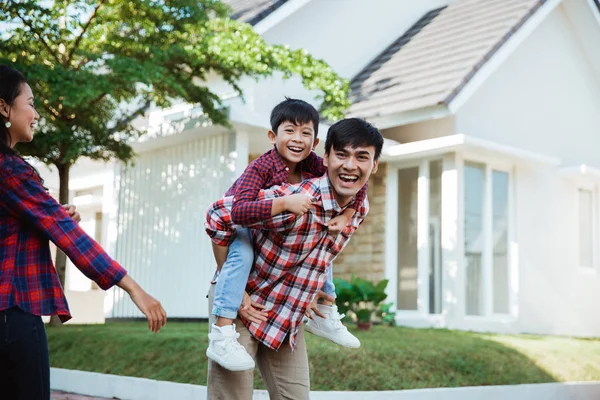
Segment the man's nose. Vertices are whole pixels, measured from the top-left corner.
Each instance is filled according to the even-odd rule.
[[[356,163],[354,157],[347,157],[343,165],[345,169],[351,170],[355,168],[356,167]]]

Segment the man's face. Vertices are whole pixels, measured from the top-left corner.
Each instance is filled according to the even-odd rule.
[[[328,176],[334,191],[334,195],[339,205],[343,207],[355,196],[366,183],[371,175],[376,172],[379,163],[375,159],[375,147],[373,146],[352,148],[351,146],[347,146],[341,150],[331,149],[330,154],[325,154],[324,159],[324,164],[328,169]]]

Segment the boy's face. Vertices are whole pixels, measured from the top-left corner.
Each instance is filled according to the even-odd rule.
[[[334,195],[339,205],[343,207],[355,196],[366,183],[371,175],[377,171],[378,163],[375,159],[375,146],[361,146],[354,148],[348,145],[342,150],[331,149],[329,154],[325,154],[324,159],[324,164],[328,169],[328,177],[334,191]]]
[[[277,132],[269,131],[268,135],[272,144],[274,144],[278,152],[287,162],[296,164],[307,158],[312,150],[317,146],[319,139],[315,139],[313,122],[297,125],[289,121],[285,121],[277,127]]]

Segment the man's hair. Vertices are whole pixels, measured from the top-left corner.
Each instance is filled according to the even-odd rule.
[[[296,125],[302,125],[312,122],[314,127],[314,136],[317,138],[319,122],[319,113],[312,105],[302,100],[285,97],[287,98],[277,105],[271,112],[270,120],[272,131],[276,133],[279,126],[285,122],[290,122]]]
[[[338,121],[329,128],[325,144],[325,153],[330,154],[331,149],[338,150],[343,150],[348,146],[355,148],[361,146],[367,147],[370,146],[375,146],[375,155],[374,159],[376,160],[380,157],[384,140],[382,135],[378,129],[363,119],[357,118],[349,118]]]

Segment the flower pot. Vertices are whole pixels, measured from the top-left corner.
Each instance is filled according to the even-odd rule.
[[[372,323],[371,321],[365,322],[359,322],[361,321],[357,322],[357,326],[359,330],[368,331],[371,327]]]

